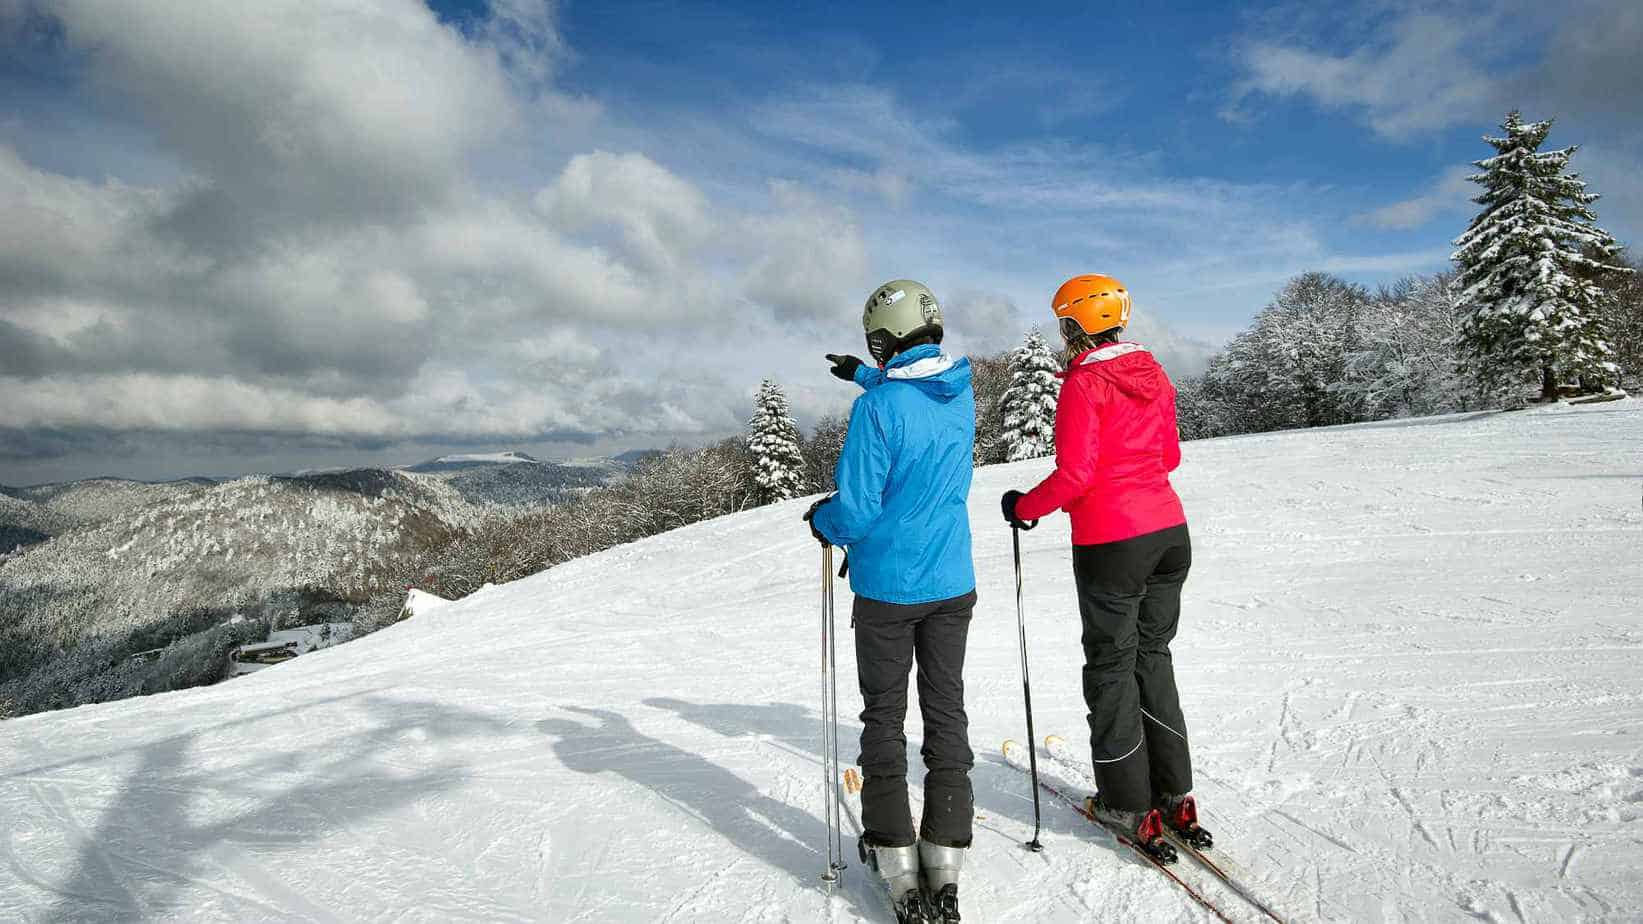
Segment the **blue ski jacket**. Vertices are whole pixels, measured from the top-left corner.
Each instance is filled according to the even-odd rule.
[[[975,590],[967,500],[972,478],[975,411],[969,360],[948,358],[936,345],[920,345],[895,356],[882,371],[863,364],[854,378],[866,391],[854,403],[841,456],[836,467],[837,495],[815,512],[814,525],[831,543],[848,548],[851,588],[857,595],[895,604],[919,604],[961,596]]]

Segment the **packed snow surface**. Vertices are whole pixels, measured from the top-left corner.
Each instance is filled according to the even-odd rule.
[[[697,525],[431,608],[384,632],[219,686],[0,722],[0,920],[890,921],[879,887],[854,859],[831,894],[817,881],[824,864],[819,762],[819,558],[794,501]],[[1207,823],[1254,889],[1294,921],[1636,919],[1643,904],[1643,607],[1642,403],[1616,403],[1188,443],[1177,480],[1192,518],[1197,556],[1175,655]],[[967,670],[978,819],[963,889],[966,921],[1206,920],[1181,892],[1057,803],[1045,802],[1043,854],[1021,850],[1033,817],[1028,784],[998,753],[1002,738],[1024,736],[1009,539],[996,511],[1000,491],[1028,486],[1050,466],[1041,460],[978,470],[972,504],[980,589]],[[1065,517],[1023,536],[1037,729],[1081,741],[1080,661]],[[849,645],[844,645],[841,713],[858,710]],[[1226,893],[1215,893],[1239,921],[1256,918]],[[855,720],[844,728],[846,765],[854,758]],[[848,643],[848,593],[841,589],[840,626]]]

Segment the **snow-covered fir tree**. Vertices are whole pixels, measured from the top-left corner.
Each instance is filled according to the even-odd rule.
[[[1024,343],[1011,354],[1011,379],[1002,399],[1004,426],[1000,439],[1004,443],[1007,462],[1054,455],[1055,412],[1060,386],[1058,360],[1037,329],[1027,332]]]
[[[801,435],[790,413],[788,401],[778,385],[767,379],[760,384],[755,401],[755,411],[748,425],[747,446],[752,455],[753,477],[761,503],[769,503],[802,495],[806,492],[805,464],[801,448]]]
[[[1556,397],[1559,380],[1594,386],[1614,379],[1618,371],[1601,327],[1606,292],[1590,280],[1596,274],[1621,270],[1618,243],[1597,224],[1591,205],[1600,197],[1588,191],[1579,174],[1566,172],[1577,146],[1540,152],[1553,121],[1525,122],[1515,110],[1506,117],[1503,136],[1483,138],[1499,153],[1473,163],[1481,172],[1468,177],[1485,188],[1473,201],[1484,207],[1464,235],[1455,240],[1462,316],[1460,346],[1472,373],[1485,386],[1511,385],[1538,376],[1544,398]]]

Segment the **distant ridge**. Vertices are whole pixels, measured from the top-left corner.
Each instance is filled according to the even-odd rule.
[[[662,455],[665,451],[658,449],[651,448],[647,449],[634,449],[623,452],[612,457],[616,461],[630,466],[639,464]]]
[[[469,453],[449,454],[416,464],[399,467],[399,470],[422,473],[445,472],[479,467],[525,463],[534,464],[550,464],[523,452],[510,450],[501,452],[485,453]]]

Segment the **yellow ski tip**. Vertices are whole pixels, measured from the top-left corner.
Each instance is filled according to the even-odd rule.
[[[856,795],[861,792],[863,784],[862,778],[856,768],[852,767],[845,770],[844,775],[844,785],[847,793],[851,795]]]
[[[1051,734],[1045,737],[1044,744],[1047,749],[1052,748],[1060,744],[1064,743],[1064,739],[1058,735]]]
[[[1006,739],[1001,746],[1001,750],[1006,756],[1013,749],[1018,749],[1022,746],[1013,739]]]

